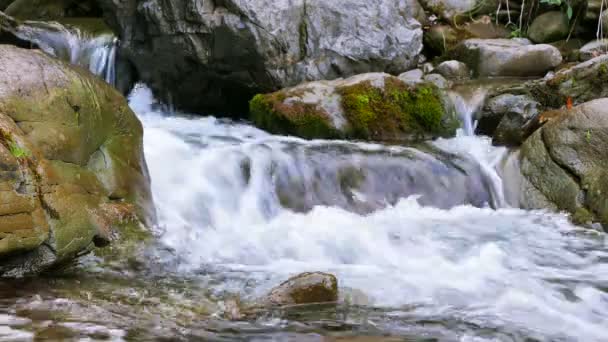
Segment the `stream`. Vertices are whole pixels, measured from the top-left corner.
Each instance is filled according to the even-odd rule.
[[[406,147],[344,141],[305,140],[268,134],[244,122],[177,112],[156,101],[147,86],[138,84],[129,97],[130,106],[143,122],[145,149],[159,221],[154,230],[156,242],[141,258],[127,262],[128,267],[101,267],[96,257],[89,256],[58,275],[0,282],[0,341],[56,340],[93,341],[156,340],[259,341],[608,341],[608,241],[605,234],[571,225],[566,215],[517,209],[505,194],[515,179],[501,168],[512,153],[505,148],[493,147],[489,138],[474,135],[474,114],[485,96],[481,90],[470,96],[451,94],[464,125],[457,137]],[[252,303],[291,275],[310,270],[336,274],[342,298],[338,304],[262,310],[241,320],[230,320],[224,315],[230,302]],[[116,40],[103,38],[96,44],[105,53],[89,46],[84,58],[69,52],[62,58],[74,60],[112,83]]]

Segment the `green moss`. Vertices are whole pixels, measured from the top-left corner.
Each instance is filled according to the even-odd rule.
[[[442,133],[446,128],[442,123],[445,113],[438,90],[432,85],[422,85],[412,89],[397,79],[386,78],[384,88],[374,87],[368,81],[339,89],[342,99],[342,105],[351,128],[351,135],[357,138],[380,140],[400,139],[405,135],[424,133]]]
[[[21,147],[14,142],[15,141],[10,141],[9,144],[9,149],[11,154],[16,158],[20,159],[24,158],[29,157],[31,153],[26,149]]]
[[[572,216],[572,220],[575,224],[580,225],[589,224],[587,223],[592,223],[594,219],[594,215],[586,209],[581,207],[576,210]]]
[[[601,64],[599,67],[599,74],[603,76],[604,75],[608,74],[608,66],[605,64]]]
[[[329,116],[321,110],[312,105],[294,102],[288,105],[284,104],[285,96],[282,92],[270,94],[257,94],[250,102],[250,118],[256,126],[275,134],[285,134],[297,136],[310,139],[317,138],[334,138],[339,136],[337,130],[332,127]]]

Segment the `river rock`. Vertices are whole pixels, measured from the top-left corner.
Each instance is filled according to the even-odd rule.
[[[423,82],[424,73],[423,70],[419,69],[415,69],[408,71],[399,75],[398,78],[402,81],[408,85],[413,86],[415,85]]]
[[[141,229],[142,224],[152,224],[154,217],[147,169],[143,154],[142,126],[127,104],[125,99],[111,87],[82,69],[73,67],[35,51],[0,44],[0,275],[15,276],[39,272],[54,265],[68,261],[90,250],[93,245],[103,246],[131,231]]]
[[[462,40],[477,38],[484,39],[510,38],[510,31],[501,25],[497,25],[490,20],[480,20],[478,21],[470,22],[458,27],[453,27],[449,25],[441,24],[434,25],[428,28],[424,34],[424,44],[426,48],[438,55],[442,55],[454,49]]]
[[[526,180],[522,192],[522,203],[525,208],[543,208],[546,202],[553,203],[558,209],[570,212],[577,223],[588,224],[599,222],[608,228],[608,202],[605,197],[608,192],[608,123],[608,98],[602,98],[581,104],[573,108],[546,112],[540,115],[545,125],[535,132],[523,145],[521,151],[521,170]]]
[[[434,85],[435,86],[439,89],[448,89],[450,86],[450,82],[445,78],[441,75],[436,73],[432,73],[432,74],[425,75],[423,79],[424,81]]]
[[[586,61],[591,59],[608,53],[608,40],[596,40],[586,44],[580,48],[580,57],[581,61]]]
[[[601,55],[586,61],[560,70],[542,79],[525,82],[518,85],[511,85],[496,89],[494,95],[507,93],[512,94],[523,94],[528,95],[544,107],[549,108],[559,108],[565,105],[570,101],[575,105],[599,98],[608,97],[608,55]]]
[[[528,35],[531,40],[536,43],[548,43],[557,41],[566,38],[568,35],[570,26],[568,17],[561,11],[551,11],[542,14],[535,18],[528,30]]]
[[[338,302],[338,283],[337,279],[334,275],[320,272],[314,272],[312,273],[304,273],[293,277],[271,290],[264,301],[270,305],[277,306],[320,303]]]
[[[503,94],[490,99],[486,103],[478,120],[477,133],[493,136],[493,143],[497,145],[514,146],[518,146],[539,127],[537,118],[541,105],[528,96],[522,95]]]
[[[349,138],[379,141],[411,141],[432,137],[453,135],[460,124],[454,113],[445,109],[442,94],[434,84],[426,83],[410,86],[396,77],[382,73],[367,73],[339,80],[310,82],[291,88],[287,88],[274,93],[257,95],[250,101],[250,116],[255,125],[272,133],[292,135],[308,138]]]
[[[194,1],[128,0],[124,1],[100,0],[109,23],[121,37],[123,50],[136,67],[143,82],[149,85],[161,99],[180,108],[200,112],[204,110],[245,111],[248,99],[256,93],[273,91],[312,80],[333,79],[371,71],[382,71],[397,74],[415,66],[422,47],[422,32],[420,24],[413,18],[411,2],[400,0],[306,0]]]
[[[438,65],[435,71],[441,75],[448,79],[464,79],[469,78],[470,74],[469,67],[468,69],[467,65],[461,62],[453,60],[445,61]]]
[[[558,66],[562,61],[562,57],[558,49],[550,45],[544,44],[534,45],[524,39],[469,39],[459,45],[451,55],[456,59],[465,62],[473,71],[478,76],[510,76],[515,77],[526,76],[539,76],[543,75],[548,71]]]

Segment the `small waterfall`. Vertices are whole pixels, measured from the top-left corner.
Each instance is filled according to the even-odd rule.
[[[487,137],[479,137],[475,135],[475,129],[477,125],[475,115],[483,104],[487,94],[487,89],[481,87],[476,88],[470,88],[459,91],[450,91],[449,96],[463,124],[463,129],[458,132],[458,136],[454,139],[445,140],[441,139],[435,143],[442,149],[462,155],[468,155],[478,162],[485,181],[491,193],[492,200],[491,204],[493,208],[502,208],[507,206],[504,190],[503,181],[498,172],[498,166],[507,154],[507,149],[503,147],[498,147],[492,146],[491,139]]]
[[[102,78],[111,85],[116,87],[116,71],[115,67],[118,43],[118,39],[111,34],[94,35],[74,27],[68,27],[56,22],[27,22],[17,34],[22,38],[28,40],[36,44],[45,52],[51,55],[87,69],[96,75]]]

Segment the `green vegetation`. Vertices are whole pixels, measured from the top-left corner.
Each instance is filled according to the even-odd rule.
[[[250,102],[250,116],[255,125],[272,133],[292,135],[310,139],[317,138],[334,138],[339,136],[338,131],[332,127],[329,116],[324,112],[313,105],[295,102],[290,104],[284,104],[285,95],[280,92],[271,94],[257,94]]]
[[[28,150],[23,148],[18,145],[13,141],[9,141],[8,145],[10,153],[16,158],[21,159],[21,158],[25,158],[30,156],[30,152]]]
[[[366,82],[342,88],[338,90],[342,97],[342,106],[352,131],[351,135],[357,138],[380,140],[395,139],[404,134],[428,133],[441,133],[443,129],[442,121],[445,114],[437,88],[431,85],[423,85],[412,89],[399,80],[386,78],[384,88],[375,87]]]

